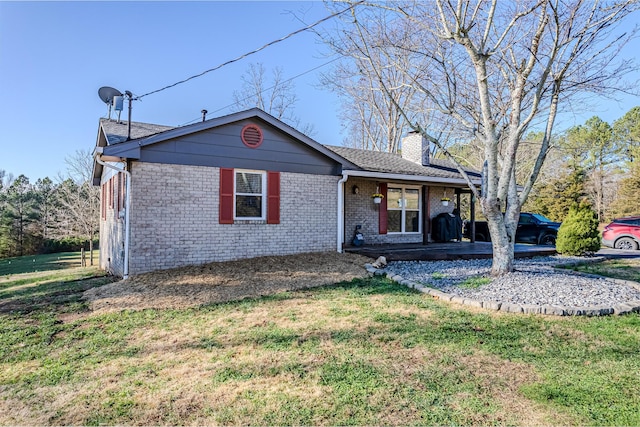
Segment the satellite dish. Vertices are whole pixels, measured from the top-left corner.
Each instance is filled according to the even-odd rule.
[[[98,90],[98,94],[101,100],[107,104],[110,106],[115,96],[119,96],[122,97],[123,95],[120,91],[114,88],[106,86],[103,87],[102,87]]]

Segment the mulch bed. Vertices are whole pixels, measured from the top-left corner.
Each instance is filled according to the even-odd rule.
[[[225,262],[219,262],[142,274],[124,280],[88,290],[84,294],[94,312],[108,312],[129,309],[140,310],[148,308],[186,308],[212,303],[225,302],[273,294],[286,291],[322,286],[368,276],[363,264],[371,262],[370,258],[348,253],[323,252],[301,254],[286,256],[272,256]]]

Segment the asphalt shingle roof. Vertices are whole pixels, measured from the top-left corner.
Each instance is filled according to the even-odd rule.
[[[368,171],[395,174],[426,176],[458,179],[462,178],[460,174],[452,163],[444,160],[431,159],[429,166],[424,166],[405,159],[396,154],[351,148],[339,146],[324,146],[364,170]],[[480,173],[470,169],[465,169],[471,177],[480,177]]]
[[[456,179],[462,178],[454,165],[450,162],[445,160],[431,159],[429,166],[424,166],[405,159],[397,154],[351,148],[340,146],[323,145],[326,148],[365,171],[385,173]],[[118,144],[127,140],[128,125],[126,121],[117,122],[116,120],[100,119],[106,136],[108,145]],[[131,122],[131,139],[142,138],[160,133],[176,127],[137,122]],[[466,169],[471,178],[480,177],[480,173],[474,170]]]
[[[101,124],[103,128],[109,145],[117,144],[126,140],[128,132],[128,125],[126,121],[117,122],[117,120],[101,119]],[[175,127],[137,122],[131,122],[131,139],[142,138],[169,130]]]

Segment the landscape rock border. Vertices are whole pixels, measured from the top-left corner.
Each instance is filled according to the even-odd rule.
[[[385,276],[401,285],[417,290],[436,299],[472,307],[511,313],[526,314],[535,314],[559,316],[592,316],[621,315],[634,312],[640,313],[640,300],[627,301],[611,306],[599,306],[573,307],[558,305],[547,305],[519,304],[490,301],[477,300],[449,294],[414,281],[405,279],[399,275],[388,275],[384,268],[379,268],[368,262],[364,268],[373,276]],[[635,282],[611,278],[606,278],[614,282],[632,287],[640,290],[640,285]],[[563,272],[588,277],[601,278],[601,276],[562,269]]]

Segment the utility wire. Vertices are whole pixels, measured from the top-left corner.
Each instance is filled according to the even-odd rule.
[[[334,62],[342,58],[343,57],[339,56],[331,60],[294,76],[277,84],[282,84],[287,83],[302,76],[321,68]],[[212,114],[221,111],[248,100],[254,97],[252,95],[217,109],[213,111],[207,112]],[[202,116],[200,116],[191,120],[180,125],[183,126],[197,122],[202,120]],[[278,85],[276,84],[268,88],[266,88],[261,91],[256,93],[256,95],[259,93],[264,93],[275,88]]]
[[[338,16],[344,13],[358,5],[364,3],[365,0],[360,0],[359,2],[355,3],[341,11],[329,15],[303,28],[297,30],[279,39],[269,42],[261,47],[232,59],[212,68],[177,82],[139,96],[134,99],[138,100],[152,94],[160,92],[199,77],[245,58],[262,50],[268,47],[283,41],[293,36],[310,29],[328,20]]]

